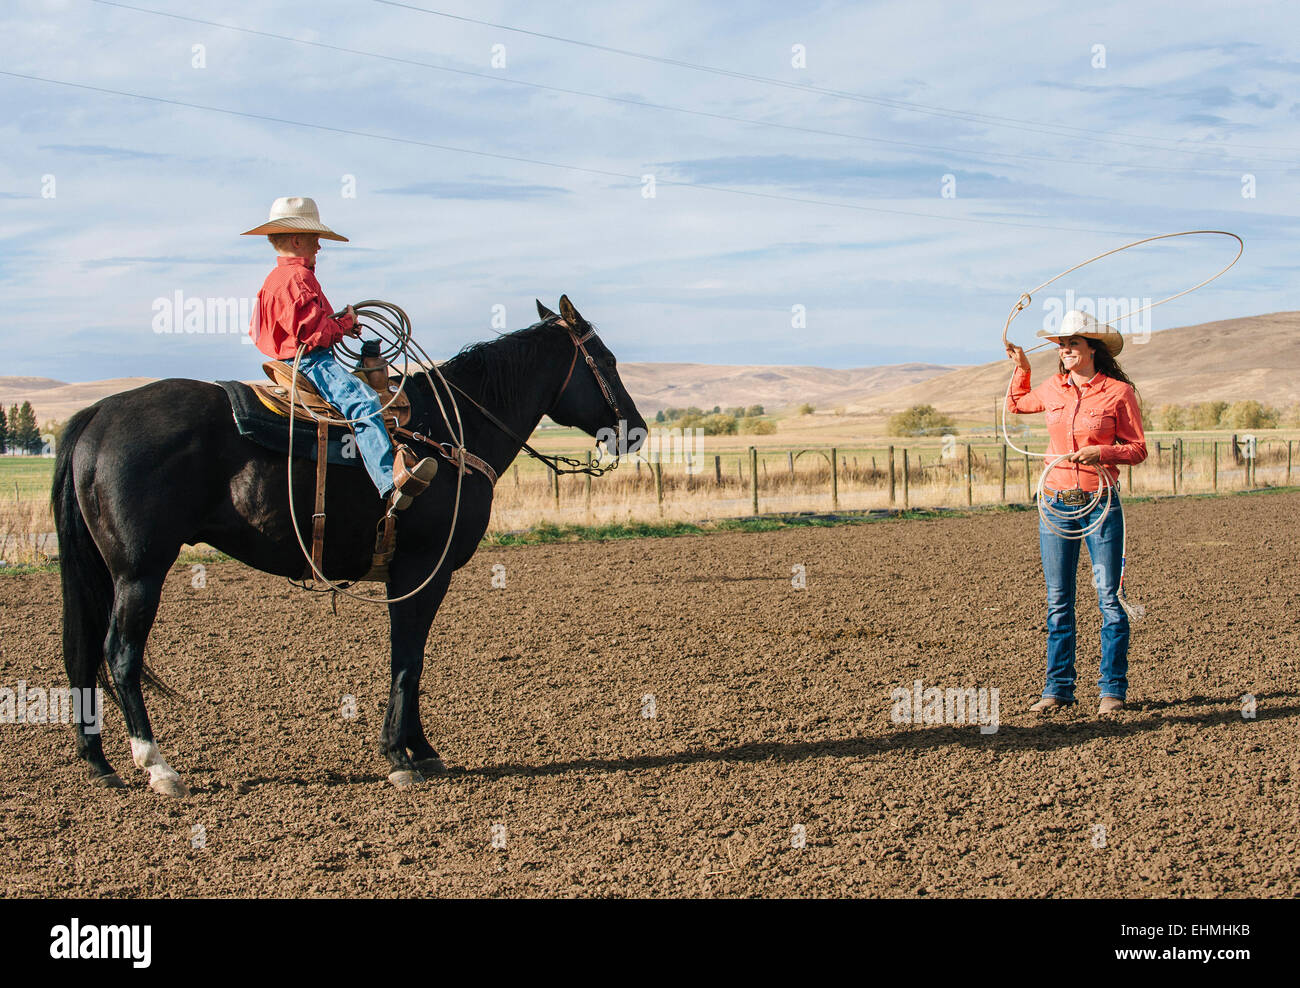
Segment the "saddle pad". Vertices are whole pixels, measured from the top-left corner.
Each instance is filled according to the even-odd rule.
[[[241,435],[266,448],[286,455],[289,447],[288,419],[271,411],[259,400],[250,386],[239,381],[217,381],[229,398],[234,420]],[[343,455],[343,439],[352,435],[344,426],[330,426],[327,463],[355,467],[364,466],[356,446],[349,437],[350,458]],[[317,436],[315,426],[308,423],[294,421],[294,456],[314,461],[316,457]]]

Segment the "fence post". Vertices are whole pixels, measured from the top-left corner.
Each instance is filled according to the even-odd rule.
[[[758,489],[758,459],[756,447],[752,446],[749,448],[751,467],[752,513],[757,516],[759,512]]]
[[[972,479],[973,469],[972,448],[970,443],[965,444],[966,450],[966,484],[967,502],[968,506],[972,506],[973,502]]]
[[[1007,499],[1007,448],[1004,442],[1000,444],[1000,462],[1001,476],[1000,501],[1005,503]]]
[[[1171,455],[1171,479],[1172,493],[1176,495],[1178,491],[1178,461],[1176,441],[1171,441],[1170,449]]]
[[[518,464],[517,463],[513,465],[513,471],[515,486],[519,488],[520,484]]]
[[[889,503],[892,505],[896,503],[895,453],[893,445],[888,448],[889,474]]]
[[[1219,444],[1217,440],[1212,443],[1212,479],[1213,489],[1216,493],[1218,489],[1218,450]]]
[[[1292,470],[1292,440],[1287,440],[1287,459],[1286,484],[1290,486]]]
[[[833,509],[838,509],[838,473],[837,452],[837,448],[831,448],[831,477],[832,505]]]
[[[1027,451],[1024,456],[1025,477],[1026,501],[1032,501],[1032,492],[1030,474],[1030,457]]]
[[[721,460],[720,455],[715,455],[715,478],[716,486],[722,486]]]
[[[552,472],[553,482],[553,492],[555,505],[558,510],[560,501],[560,485],[559,474],[556,472]]]
[[[795,475],[794,456],[793,451],[788,451],[787,454],[789,471],[792,481]]]
[[[1133,491],[1132,470],[1132,464],[1128,464],[1127,467],[1126,490],[1131,493]]]
[[[592,476],[589,472],[585,474],[585,508],[588,514],[591,509],[592,483]],[[590,469],[592,462],[592,450],[586,450],[586,466]]]
[[[903,504],[904,510],[908,509],[910,505],[909,488],[909,454],[906,446],[902,453]]]
[[[659,514],[662,514],[663,508],[663,493],[662,464],[660,460],[656,459],[654,466],[654,476],[657,502]]]

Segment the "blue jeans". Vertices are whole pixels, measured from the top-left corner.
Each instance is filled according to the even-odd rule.
[[[382,406],[375,392],[364,382],[338,362],[328,348],[317,348],[302,354],[298,369],[342,415],[353,421],[352,429],[365,467],[381,496],[387,497],[394,488],[393,475],[394,457],[390,438],[383,425],[381,414]]]
[[[1075,602],[1080,540],[1065,538],[1049,530],[1040,515],[1039,529],[1040,551],[1047,589],[1048,615],[1047,667],[1046,682],[1042,696],[1069,702],[1074,702],[1076,635]],[[1085,539],[1092,564],[1093,582],[1097,588],[1102,619],[1100,670],[1098,684],[1101,697],[1126,698],[1130,627],[1128,617],[1119,602],[1123,531],[1122,506],[1112,497],[1111,508],[1100,528]],[[1105,497],[1088,515],[1069,521],[1053,519],[1056,526],[1066,531],[1079,531],[1096,520],[1105,505]],[[1068,512],[1079,509],[1053,500],[1056,509]]]

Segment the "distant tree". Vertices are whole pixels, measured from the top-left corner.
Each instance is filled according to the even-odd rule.
[[[799,415],[812,415],[815,411],[815,407],[807,402],[799,406],[797,410]]]
[[[1199,430],[1208,430],[1217,428],[1224,412],[1228,407],[1228,403],[1221,401],[1209,401],[1196,404],[1191,411],[1190,420],[1191,428]]]
[[[667,421],[672,422],[687,416],[701,417],[705,414],[703,410],[695,406],[689,406],[684,408],[667,407],[664,412]]]
[[[1282,414],[1280,420],[1280,425],[1289,428],[1300,428],[1300,402],[1292,402]]]
[[[720,406],[715,405],[712,411],[712,414],[720,414],[722,410]]]
[[[748,417],[759,417],[765,414],[763,405],[759,404],[748,406],[744,414]]]
[[[747,416],[737,420],[737,431],[742,434],[764,435],[773,434],[777,431],[776,423],[756,416]]]
[[[1279,414],[1277,410],[1253,400],[1234,402],[1225,412],[1222,420],[1224,425],[1236,429],[1267,428],[1277,428]]]
[[[11,409],[8,426],[12,445],[15,450],[31,454],[39,453],[42,447],[42,443],[33,408],[30,402],[26,401],[15,409]]]
[[[745,417],[746,411],[743,406],[735,406],[725,409],[725,413],[735,418],[739,419]]]
[[[656,413],[655,420],[657,423],[661,423],[665,422],[665,412],[662,408]]]
[[[1167,404],[1160,407],[1159,418],[1162,429],[1169,431],[1174,431],[1183,429],[1187,427],[1186,411],[1180,406],[1172,404]]]
[[[951,417],[940,414],[932,405],[914,405],[913,407],[890,417],[888,424],[889,434],[898,436],[915,435],[923,435],[950,432],[955,428],[955,421]]]
[[[8,434],[8,418],[3,407],[0,407],[0,454],[6,453]]]
[[[737,420],[731,416],[715,413],[705,417],[700,421],[700,425],[704,430],[706,435],[734,435],[737,431]]]

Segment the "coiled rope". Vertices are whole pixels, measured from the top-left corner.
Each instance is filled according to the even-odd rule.
[[[397,305],[377,300],[367,300],[353,306],[358,324],[370,329],[382,341],[381,355],[387,362],[400,355],[403,359],[402,382],[381,409],[381,413],[389,408],[402,392],[410,368],[412,351],[418,356],[417,369],[427,379],[444,422],[453,440],[451,444],[461,462],[466,451],[460,411],[451,388],[436,363],[413,338],[408,317]],[[457,483],[448,535],[436,564],[421,584],[401,597],[371,596],[352,592],[346,584],[332,582],[315,566],[298,525],[294,503],[293,470],[294,418],[289,416],[288,483],[290,515],[296,539],[314,575],[330,590],[367,603],[386,605],[408,600],[424,590],[441,568],[454,537],[462,493],[463,469],[456,469]],[[290,390],[291,409],[296,403],[296,384],[302,355],[309,348],[302,344],[295,354]],[[363,420],[320,416],[308,410],[314,420],[332,425],[350,425]],[[330,349],[347,357],[359,359],[361,354],[341,340]],[[430,371],[446,388],[453,415],[449,416]]]
[[[1100,530],[1112,506],[1120,507],[1122,542],[1118,597],[1121,606],[1133,621],[1140,618],[1144,611],[1129,604],[1126,599],[1124,584],[1127,553],[1127,530],[1123,514],[1118,484],[1101,465],[1079,464],[1095,470],[1100,482],[1091,499],[1080,506],[1058,507],[1046,495],[1046,479],[1057,465],[1070,459],[1075,453],[1035,453],[1017,446],[1011,439],[1006,426],[1007,409],[1016,373],[1014,369],[1009,380],[1001,411],[1001,432],[1008,447],[1029,457],[1043,458],[1045,462],[1036,487],[1036,502],[1040,517],[1047,528],[1062,538],[1080,540]],[[1069,274],[1105,257],[1154,241],[1197,235],[1224,236],[1237,241],[1237,252],[1228,264],[1209,277],[1191,287],[1118,316],[1112,321],[1119,322],[1195,291],[1220,277],[1235,265],[1244,251],[1244,242],[1240,236],[1226,231],[1208,230],[1192,230],[1144,238],[1098,254],[1061,272],[1020,296],[1009,313],[1002,332],[1002,341],[1005,349],[1011,323],[1030,303],[1034,294]],[[1080,528],[1072,528],[1072,523],[1089,516],[1100,505],[1102,509],[1097,518]],[[1053,344],[1050,340],[1023,351],[1027,353]]]

